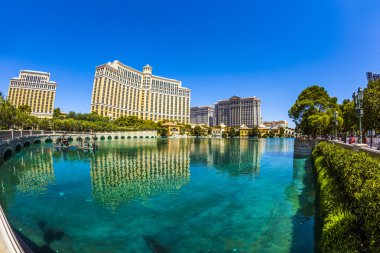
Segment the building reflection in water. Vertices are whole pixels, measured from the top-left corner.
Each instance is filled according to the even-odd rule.
[[[17,168],[18,179],[17,190],[21,192],[38,191],[47,191],[47,186],[55,181],[55,177],[54,173],[53,162],[52,150],[42,148],[35,151],[29,151],[26,155],[21,157],[21,162]]]
[[[215,139],[211,139],[206,142],[199,140],[191,143],[191,159],[192,163],[203,163],[209,166],[214,166],[216,169],[227,172],[234,177],[243,174],[245,174],[254,176],[260,173],[260,161],[265,148],[265,140],[235,140]]]
[[[123,202],[129,201],[134,198],[147,198],[160,192],[176,190],[189,182],[190,178],[190,160],[189,147],[185,140],[172,140],[168,141],[164,141],[159,145],[155,142],[139,143],[139,145],[129,147],[124,146],[108,148],[104,152],[100,150],[96,154],[95,158],[90,161],[93,198],[108,206],[114,207]]]

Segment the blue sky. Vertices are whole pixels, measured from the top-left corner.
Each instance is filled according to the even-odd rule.
[[[116,59],[139,70],[148,63],[153,67],[153,74],[183,80],[183,85],[192,89],[191,105],[209,105],[233,95],[246,96],[256,96],[262,98],[262,112],[264,120],[288,119],[287,112],[301,91],[308,86],[316,84],[325,86],[330,94],[342,100],[350,97],[357,87],[366,85],[365,71],[371,70],[380,72],[380,0],[284,0],[210,1],[202,0],[164,1],[27,1],[3,0],[0,12],[0,91],[7,92],[10,78],[18,75],[20,68],[51,72],[51,79],[59,83],[55,106],[65,111],[89,112],[93,77],[96,66]]]

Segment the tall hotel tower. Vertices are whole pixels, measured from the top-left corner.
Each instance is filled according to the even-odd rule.
[[[53,81],[50,81],[50,73],[37,71],[25,70],[21,70],[19,76],[11,79],[8,94],[8,99],[10,103],[17,107],[23,105],[28,105],[31,109],[31,114],[38,117],[42,118],[46,117],[51,118],[53,115],[54,106],[57,83]]]
[[[220,125],[223,124],[230,127],[238,127],[244,124],[250,128],[261,125],[262,124],[261,117],[261,101],[259,98],[255,97],[241,98],[237,96],[234,96],[227,100],[222,100],[215,104],[215,108],[214,115],[216,125]]]
[[[106,116],[115,119],[121,116],[129,116],[134,115],[141,119],[157,121],[165,119],[170,120],[175,120],[182,123],[190,123],[190,89],[181,86],[181,81],[161,77],[152,75],[152,68],[148,64],[143,68],[143,72],[134,69],[118,61],[114,61],[98,66],[95,73],[91,104],[91,112],[95,112],[102,116]]]

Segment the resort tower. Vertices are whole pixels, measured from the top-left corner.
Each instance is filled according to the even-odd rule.
[[[8,93],[8,99],[10,103],[17,107],[24,105],[28,105],[31,109],[31,114],[38,117],[43,118],[47,117],[50,118],[53,116],[53,112],[54,106],[57,83],[53,81],[50,81],[50,73],[37,71],[27,70],[21,70],[19,76],[11,79],[9,88]]]
[[[152,75],[152,67],[148,65],[144,66],[142,72],[125,65],[118,61],[114,61],[98,66],[96,69],[93,86],[91,105],[91,112],[95,112],[102,116],[110,117],[111,119],[115,119],[121,116],[136,116],[141,119],[157,121],[165,119],[182,123],[190,123],[190,89],[181,86],[181,81]]]
[[[261,125],[261,101],[259,98],[255,97],[241,98],[237,96],[234,96],[227,100],[221,100],[215,104],[214,118],[215,116],[215,125],[219,125],[223,124],[229,127],[239,127],[244,124],[250,128]]]

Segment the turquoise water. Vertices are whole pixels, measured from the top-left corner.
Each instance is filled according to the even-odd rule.
[[[60,152],[52,150],[47,144],[33,145],[0,166],[1,191],[0,202],[11,224],[36,252],[268,252],[314,252],[314,191],[310,159],[295,159],[293,152],[294,141],[290,139],[240,140],[178,139],[163,140],[143,139],[130,140],[99,141],[99,151],[95,153],[78,151]]]

